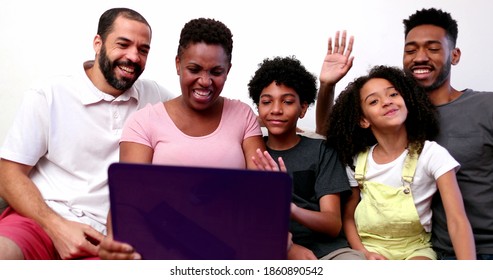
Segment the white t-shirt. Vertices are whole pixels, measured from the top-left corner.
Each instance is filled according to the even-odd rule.
[[[154,81],[139,79],[131,88],[117,98],[100,91],[92,84],[82,67],[78,75],[53,77],[38,87],[27,91],[13,124],[0,151],[0,157],[23,164],[34,166],[30,176],[49,206],[65,218],[89,224],[99,231],[106,233],[106,219],[109,208],[109,202],[107,182],[107,168],[111,163],[119,161],[119,142],[124,122],[130,114],[150,103],[152,104],[172,98],[168,91]]]
[[[427,232],[431,232],[431,219],[432,215],[431,206],[432,197],[437,192],[436,180],[445,173],[453,169],[458,170],[460,165],[449,153],[445,148],[433,141],[425,141],[423,150],[419,157],[412,186],[412,190],[413,198],[421,223]],[[406,149],[399,157],[390,163],[382,164],[378,164],[374,161],[372,156],[368,156],[367,169],[365,176],[365,180],[378,182],[398,188],[402,186],[402,169],[408,152]],[[350,167],[346,167],[351,187],[357,187],[358,184],[354,176],[354,172]],[[372,155],[375,145],[370,150],[370,155]],[[353,161],[356,163],[356,156]]]

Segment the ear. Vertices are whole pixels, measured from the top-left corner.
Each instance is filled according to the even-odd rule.
[[[178,55],[175,58],[175,64],[177,75],[180,75],[180,59]]]
[[[459,63],[461,55],[461,52],[459,48],[453,48],[451,56],[452,54],[451,63],[453,65],[457,65]]]
[[[93,40],[93,48],[97,56],[100,52],[101,48],[103,44],[102,37],[101,39],[100,35],[96,35]]]
[[[302,119],[305,115],[309,106],[308,107],[308,103],[306,101],[302,103],[301,106],[301,110],[299,118]]]
[[[365,118],[363,117],[360,121],[359,125],[361,125],[359,126],[365,129],[370,127],[370,125],[369,121]]]

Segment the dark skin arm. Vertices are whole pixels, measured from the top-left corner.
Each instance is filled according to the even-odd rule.
[[[335,90],[336,85],[348,72],[352,67],[354,58],[351,55],[353,49],[354,37],[350,37],[348,42],[346,42],[347,34],[344,30],[339,41],[340,32],[337,31],[334,40],[334,45],[332,45],[332,38],[329,38],[328,45],[328,50],[323,62],[319,78],[320,82],[320,86],[316,104],[316,133],[322,135],[326,135],[326,121],[330,114],[331,109],[334,102]]]

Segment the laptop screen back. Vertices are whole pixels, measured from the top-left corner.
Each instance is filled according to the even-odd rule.
[[[245,170],[120,163],[113,163],[108,170],[113,233],[115,240],[129,243],[146,259],[234,260],[285,259],[289,224],[289,216],[291,196],[291,179],[287,173]]]

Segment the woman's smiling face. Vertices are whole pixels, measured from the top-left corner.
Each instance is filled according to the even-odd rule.
[[[211,45],[204,43],[196,43],[188,46],[183,52],[180,57],[176,57],[176,65],[177,73],[180,77],[180,85],[183,98],[190,107],[197,110],[201,110],[209,108],[217,99],[222,91],[228,75],[231,65],[225,52],[222,46],[218,45]]]

